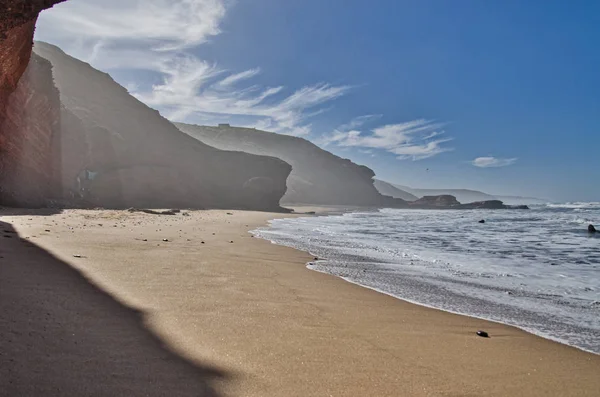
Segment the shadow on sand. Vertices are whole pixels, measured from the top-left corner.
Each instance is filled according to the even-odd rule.
[[[20,239],[10,224],[0,221],[0,396],[179,396],[218,397],[214,382],[227,380],[230,376],[219,370],[190,362],[171,351],[155,336],[143,326],[144,313],[125,306],[91,283],[78,271],[27,240]]]
[[[34,209],[26,208],[8,207],[4,207],[0,206],[0,215],[3,216],[49,216],[62,213],[63,209],[51,208],[44,208]]]

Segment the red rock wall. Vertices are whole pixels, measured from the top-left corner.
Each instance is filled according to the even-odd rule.
[[[14,28],[8,32],[8,35],[4,41],[0,42],[0,119],[3,115],[3,111],[7,104],[8,98],[15,89],[22,75],[26,70],[31,54],[32,44],[36,19]]]
[[[0,127],[0,204],[19,206],[43,206],[46,198],[57,194],[59,176],[54,174],[52,157],[58,155],[59,146],[54,147],[53,142],[60,128],[60,103],[58,91],[54,88],[50,63],[42,58],[33,56],[25,72],[21,78],[15,90],[9,97],[5,104],[3,118]]]
[[[15,88],[21,76],[24,72],[28,64],[32,49],[35,25],[39,12],[65,0],[0,0],[0,109],[6,102],[7,97]]]
[[[58,94],[52,83],[51,65],[40,57],[30,63],[35,25],[39,11],[66,0],[0,0],[0,204],[37,206],[44,204],[44,198],[55,193],[56,189],[51,158],[53,135],[57,130],[60,116]]]

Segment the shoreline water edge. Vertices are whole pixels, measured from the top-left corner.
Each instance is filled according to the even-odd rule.
[[[583,263],[581,258],[567,255],[552,258],[553,252],[544,259],[539,253],[523,251],[504,252],[494,264],[494,258],[472,257],[490,253],[481,251],[442,256],[441,250],[458,251],[466,247],[452,248],[448,241],[443,241],[439,249],[426,252],[427,243],[408,250],[410,241],[392,235],[389,229],[383,229],[376,237],[379,241],[367,241],[370,236],[362,235],[368,227],[377,228],[376,222],[385,222],[383,214],[390,212],[424,215],[417,210],[340,209],[328,208],[303,216],[268,221],[270,225],[250,231],[253,235],[281,245],[307,252],[316,259],[305,264],[308,269],[338,277],[346,281],[413,304],[457,314],[516,327],[529,333],[600,356],[600,322],[597,318],[600,310],[600,290],[594,285],[600,270],[600,256],[589,256],[591,262]],[[495,226],[506,220],[516,223],[515,213],[503,211],[471,211],[458,217],[468,219],[469,224],[482,217],[488,217]],[[589,244],[586,248],[591,252],[600,240],[583,233],[585,224],[591,220],[583,215],[584,219],[576,219],[582,226],[576,237]],[[491,233],[503,233],[501,237],[509,240],[507,244],[514,244],[519,233],[527,240],[527,230],[516,229],[512,231],[495,230]],[[589,266],[588,270],[579,274],[563,275],[571,269],[562,269],[554,262],[562,260],[563,268],[569,259],[577,267]],[[546,206],[554,213],[547,215],[555,217],[557,209],[574,210],[578,218],[586,205],[552,205]],[[532,215],[524,217],[534,224],[544,222],[542,206],[534,206]],[[551,261],[549,268],[522,269],[532,265],[526,261]],[[430,214],[446,216],[450,222],[455,221],[452,211],[423,210]],[[433,224],[437,234],[447,233],[443,225]],[[471,244],[492,244],[485,240],[477,241],[466,239]],[[545,249],[539,241],[535,241],[537,251]],[[366,227],[365,222],[370,217],[378,218]],[[490,250],[507,250],[507,247],[491,247]],[[422,235],[414,237],[429,239],[433,236]],[[537,275],[540,270],[553,274]],[[565,288],[557,289],[557,284],[566,284]],[[461,261],[473,262],[466,266]],[[388,238],[390,244],[381,243]],[[447,239],[458,237],[450,235]],[[389,247],[396,244],[400,247]]]

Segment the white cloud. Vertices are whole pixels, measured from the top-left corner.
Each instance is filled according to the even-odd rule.
[[[349,122],[338,127],[337,130],[344,132],[356,129],[374,120],[378,119],[383,116],[379,114],[374,115],[365,115],[356,117]]]
[[[189,118],[226,122],[233,117],[243,117],[247,125],[257,125],[275,132],[305,136],[313,131],[309,119],[327,110],[324,105],[347,93],[350,87],[320,83],[298,88],[285,95],[283,86],[263,87],[254,85],[242,86],[260,73],[259,68],[226,74],[217,64],[199,59],[191,54],[190,50],[204,43],[220,33],[220,25],[226,14],[228,0],[107,0],[78,0],[61,4],[42,14],[36,35],[37,39],[57,44],[66,52],[102,70],[144,70],[156,74],[157,81],[137,80],[121,81],[136,97],[150,106],[157,108],[167,117],[175,121],[185,121]]]
[[[442,145],[453,138],[439,138],[445,133],[439,130],[443,124],[421,119],[402,123],[385,125],[373,129],[370,133],[366,134],[361,131],[354,129],[346,131],[342,128],[338,128],[331,134],[322,138],[320,144],[333,144],[343,147],[355,147],[385,150],[396,155],[398,159],[422,160],[453,149]],[[351,122],[343,127],[357,125]]]
[[[219,82],[219,86],[224,87],[229,87],[234,85],[241,81],[249,79],[255,76],[260,73],[260,68],[255,68],[235,74],[229,76]]]
[[[496,158],[491,156],[489,157],[479,157],[473,160],[472,165],[482,168],[497,167],[502,167],[512,165],[519,159],[515,158]]]
[[[220,33],[219,25],[226,13],[226,6],[223,0],[154,0],[150,1],[128,0],[78,0],[62,4],[42,14],[39,27],[55,37],[62,37],[72,40],[89,41],[104,40],[123,43],[141,42],[157,50],[175,50],[199,45],[205,42],[211,37]]]

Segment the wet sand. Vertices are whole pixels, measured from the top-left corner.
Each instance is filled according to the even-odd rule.
[[[118,211],[68,211],[54,215],[12,214],[0,210],[2,229],[18,231],[9,238],[1,237],[0,264],[0,395],[60,395],[78,395],[56,391],[90,390],[83,395],[330,396],[600,396],[600,357],[529,334],[515,328],[418,306],[304,268],[312,256],[253,237],[247,231],[263,225],[270,219],[290,215],[237,211],[194,211],[184,215],[156,215]],[[491,339],[474,335],[479,328],[489,332]]]

